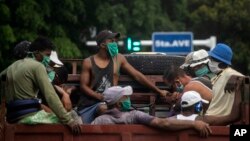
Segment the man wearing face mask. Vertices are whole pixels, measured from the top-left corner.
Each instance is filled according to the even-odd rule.
[[[197,77],[197,80],[199,80],[206,85],[207,81],[202,78],[206,78],[209,79],[209,80],[215,76],[215,74],[210,71],[208,65],[209,60],[209,56],[206,50],[203,49],[199,50],[192,52],[186,56],[185,63],[179,67],[184,70],[188,73],[193,77]]]
[[[209,52],[210,60],[209,64],[209,68],[212,72],[217,74],[216,77],[215,77],[211,79],[213,86],[213,97],[206,114],[209,115],[218,115],[222,116],[227,115],[229,114],[232,108],[234,100],[234,96],[235,90],[229,91],[225,90],[225,87],[230,77],[234,75],[239,76],[243,76],[243,75],[230,67],[233,54],[232,50],[229,46],[225,44],[219,43],[218,45]]]
[[[209,128],[208,124],[201,121],[196,121],[180,120],[164,118],[160,118],[149,115],[146,113],[136,110],[130,110],[131,103],[130,100],[129,96],[132,95],[133,91],[131,86],[122,87],[118,86],[112,86],[114,87],[107,88],[103,93],[104,97],[104,101],[106,102],[108,106],[108,110],[102,115],[96,118],[91,124],[96,125],[118,124],[141,124],[163,129],[168,130],[180,130],[193,128],[200,132],[201,136],[208,136],[211,132],[210,128]]]
[[[141,73],[129,64],[126,59],[123,55],[119,53],[118,48],[116,41],[120,37],[120,33],[113,33],[108,30],[102,30],[96,37],[97,45],[99,49],[97,53],[83,60],[82,67],[81,77],[80,82],[80,87],[82,91],[81,97],[78,106],[78,111],[80,115],[82,115],[84,122],[89,123],[93,120],[96,115],[95,114],[102,111],[101,109],[105,109],[107,107],[103,104],[100,104],[101,101],[103,101],[103,94],[104,90],[110,87],[118,84],[120,69],[124,70],[136,80],[142,84],[146,86],[162,96],[166,96],[167,91],[161,90],[158,88],[151,82]]]
[[[183,93],[187,91],[195,91],[199,93],[202,98],[210,102],[212,99],[212,86],[208,87],[208,86],[203,84],[202,82],[197,80],[197,79],[187,75],[184,70],[183,70],[176,66],[170,66],[170,68],[169,68],[164,71],[163,79],[166,85],[167,85],[174,90],[171,91],[177,91],[177,93],[175,92],[173,93],[173,97],[175,97],[174,101],[172,102],[175,104],[174,107],[174,114],[179,113],[180,111],[180,99]],[[204,104],[203,114],[205,113],[208,106],[208,104]]]
[[[7,114],[7,118],[8,122],[15,123],[33,124],[46,123],[62,123],[68,125],[71,129],[72,132],[77,134],[80,133],[81,129],[78,121],[74,121],[69,113],[67,113],[59,99],[52,85],[49,81],[45,66],[47,66],[50,60],[49,57],[54,46],[50,40],[44,37],[38,37],[29,47],[29,57],[18,60],[12,64],[7,68],[6,75],[7,76],[6,83],[6,91],[5,95],[6,99]],[[48,103],[53,112],[54,113],[47,113],[41,109],[39,100],[37,98],[38,91],[42,92]]]
[[[235,97],[234,105],[232,109],[230,114],[225,116],[215,116],[201,115],[201,112],[203,108],[204,103],[208,103],[209,102],[205,100],[200,97],[200,94],[195,91],[188,91],[184,93],[181,98],[181,113],[175,116],[171,117],[172,118],[182,120],[193,120],[191,121],[197,120],[201,120],[207,123],[209,123],[209,125],[226,125],[230,124],[235,121],[237,121],[240,117],[240,110],[241,96],[240,94],[236,94]],[[236,86],[238,90],[237,92],[240,92],[240,84],[236,85]]]

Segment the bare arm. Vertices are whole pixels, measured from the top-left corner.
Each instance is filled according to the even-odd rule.
[[[207,123],[200,121],[194,121],[184,120],[180,120],[165,118],[163,119],[159,118],[155,118],[151,121],[150,125],[154,127],[160,128],[168,130],[179,130],[188,129],[192,128],[198,131],[198,133],[199,131],[201,136],[208,136],[212,132]]]
[[[188,83],[184,88],[184,91],[182,92],[191,91],[195,91],[199,93],[202,98],[210,102],[212,99],[212,90],[208,88],[197,82],[192,82]]]
[[[137,81],[143,85],[147,86],[149,88],[160,95],[165,97],[167,92],[168,91],[162,90],[161,90],[158,88],[150,81],[140,72],[137,70],[127,62],[127,60],[123,55],[119,54],[119,56],[121,60],[121,68],[127,72],[129,74]]]
[[[91,89],[90,85],[91,79],[90,81],[91,77],[91,65],[90,58],[86,58],[88,59],[84,59],[82,63],[82,71],[80,77],[80,87],[81,89],[84,93],[85,94],[94,98],[102,101],[103,97],[103,96],[97,93]]]
[[[72,109],[72,105],[69,95],[62,87],[55,85],[54,86],[54,87],[57,91],[62,97],[61,100],[66,110],[69,111]]]

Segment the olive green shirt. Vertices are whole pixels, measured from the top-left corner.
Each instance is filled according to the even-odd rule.
[[[31,58],[26,58],[17,61],[7,68],[6,92],[6,94],[5,92],[6,102],[19,99],[32,99],[37,97],[37,94],[39,90],[43,93],[49,106],[52,110],[55,113],[62,123],[66,123],[70,122],[71,118],[69,113],[67,113],[63,106],[52,85],[49,81],[46,70],[43,64]]]

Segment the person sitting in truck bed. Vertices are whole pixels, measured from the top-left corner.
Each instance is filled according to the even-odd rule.
[[[186,91],[181,98],[181,114],[179,114],[170,118],[175,118],[181,120],[193,120],[191,121],[197,120],[201,120],[207,123],[209,123],[209,125],[227,125],[239,119],[240,115],[240,100],[241,94],[239,93],[236,93],[235,96],[234,105],[230,114],[225,116],[215,116],[201,115],[201,113],[203,106],[204,103],[208,103],[208,101],[201,98],[200,94],[195,91]],[[240,87],[239,83],[236,87],[238,87],[238,92],[239,92],[239,85]]]
[[[73,120],[71,115],[64,108],[53,87],[49,81],[47,73],[45,67],[49,62],[49,57],[54,46],[52,42],[48,39],[44,37],[39,37],[33,42],[32,42],[29,48],[32,57],[27,57],[23,59],[18,60],[9,66],[6,70],[6,91],[5,95],[6,99],[7,114],[7,118],[8,122],[14,123],[18,122],[19,123],[33,124],[40,123],[62,123],[68,125],[73,133],[80,133],[81,129],[78,121]],[[36,99],[38,91],[41,91],[44,95],[53,112],[54,113],[47,113],[40,108],[40,102]]]
[[[142,84],[146,86],[163,97],[166,97],[167,91],[159,89],[140,72],[136,70],[133,66],[131,66],[123,55],[119,53],[118,49],[117,40],[120,36],[120,33],[113,33],[108,30],[103,30],[96,36],[96,40],[98,48],[98,52],[95,54],[83,60],[82,65],[82,70],[80,78],[80,88],[82,91],[79,102],[78,107],[78,113],[82,116],[84,123],[89,123],[95,118],[96,114],[101,112],[102,109],[106,110],[106,105],[102,103],[103,99],[103,91],[109,87],[117,85],[119,77],[120,69],[122,69],[130,75],[136,80]]]
[[[193,78],[185,73],[185,71],[176,66],[170,66],[170,68],[165,70],[164,72],[163,79],[166,85],[169,85],[173,90],[171,91],[176,91],[178,92],[174,92],[172,97],[174,97],[173,102],[174,105],[173,110],[174,108],[172,115],[168,115],[171,116],[172,116],[180,112],[180,99],[182,95],[183,92],[190,91],[196,91],[200,94],[202,98],[210,102],[212,98],[212,86],[210,80],[209,80],[205,78]],[[208,106],[208,104],[207,104],[203,107],[205,107],[203,113],[204,114]]]
[[[216,76],[211,79],[213,86],[213,97],[211,102],[207,110],[206,115],[223,116],[230,114],[231,109],[232,111],[235,92],[235,87],[233,86],[229,87],[225,87],[232,75],[233,76],[245,76],[243,75],[232,68],[229,66],[231,66],[231,62],[233,55],[233,53],[231,49],[228,45],[222,43],[218,43],[212,50],[208,52],[210,59],[209,66],[210,70],[214,73],[216,73]]]
[[[193,128],[200,132],[201,136],[208,136],[211,132],[209,125],[203,122],[199,121],[177,120],[173,119],[171,120],[167,118],[161,118],[155,117],[141,111],[135,110],[130,111],[131,102],[129,96],[132,95],[133,91],[131,86],[122,87],[118,86],[112,86],[114,87],[107,88],[103,93],[104,97],[104,101],[107,103],[108,109],[104,114],[96,118],[91,124],[94,125],[98,125],[119,124],[142,124],[150,126],[164,129],[169,130],[180,130],[184,129]]]
[[[207,85],[206,80],[200,79],[202,78],[206,78],[210,80],[216,75],[216,74],[210,71],[209,66],[209,56],[207,51],[203,49],[199,49],[201,50],[194,51],[188,54],[185,59],[185,63],[180,66],[180,68],[184,70],[187,74],[194,78],[198,78],[206,85]],[[211,87],[212,86],[211,81],[209,81],[209,85],[207,86]]]

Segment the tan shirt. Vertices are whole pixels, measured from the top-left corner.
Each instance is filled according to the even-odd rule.
[[[212,77],[213,91],[213,96],[207,111],[206,110],[206,115],[210,115],[223,116],[228,115],[232,112],[231,111],[234,101],[234,96],[235,92],[230,92],[229,94],[228,90],[226,93],[224,90],[226,85],[228,81],[232,75],[243,76],[242,74],[231,68],[227,68],[217,76],[213,78]]]

